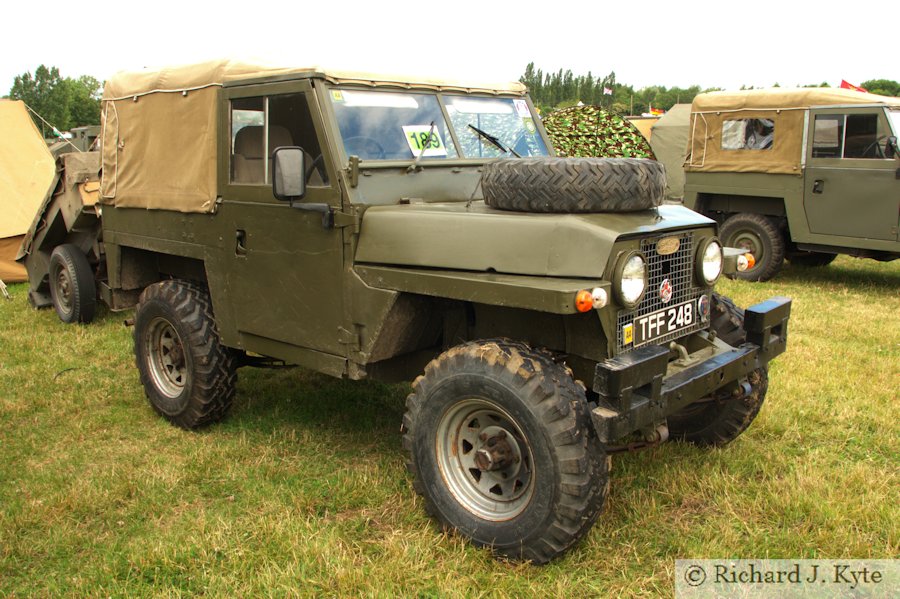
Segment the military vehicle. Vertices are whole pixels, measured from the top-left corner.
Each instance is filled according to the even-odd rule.
[[[900,257],[900,154],[897,141],[900,134],[900,99],[842,89],[812,88],[716,92],[697,95],[692,106],[689,153],[685,166],[685,205],[720,222],[723,243],[742,248],[753,254],[755,265],[733,275],[746,280],[765,281],[777,274],[784,261],[806,266],[827,266],[839,253],[885,261]]]
[[[587,532],[602,510],[609,489],[608,454],[677,438],[705,445],[723,445],[741,434],[757,415],[767,391],[767,363],[785,349],[791,300],[775,297],[743,311],[712,290],[722,271],[748,266],[743,254],[722,249],[714,222],[681,206],[660,206],[666,181],[660,164],[642,159],[556,159],[524,86],[392,77],[314,69],[269,70],[221,61],[160,71],[116,75],[105,84],[100,154],[73,154],[23,247],[33,305],[53,305],[64,322],[90,321],[98,297],[113,310],[135,307],[134,344],[138,373],[152,408],[175,425],[190,429],[221,420],[234,401],[237,367],[282,361],[346,379],[414,380],[401,427],[414,487],[438,522],[503,556],[543,563],[562,553]]]

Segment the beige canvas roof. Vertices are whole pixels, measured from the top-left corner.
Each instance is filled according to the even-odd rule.
[[[804,109],[816,106],[859,104],[883,104],[900,107],[900,98],[890,97],[838,88],[774,88],[770,89],[712,92],[701,94],[695,97],[692,107],[692,112],[709,112],[739,110],[791,109]]]
[[[483,92],[524,94],[525,86],[519,82],[490,82],[447,79],[430,76],[395,74],[378,74],[347,70],[321,68],[316,66],[298,67],[277,67],[231,60],[219,60],[196,64],[117,73],[105,83],[103,99],[122,99],[157,92],[183,92],[211,86],[220,86],[230,83],[267,77],[288,77],[292,75],[300,77],[317,76],[335,83],[367,85],[377,87],[389,86],[450,91],[454,90]]]
[[[806,110],[813,107],[873,104],[900,108],[900,99],[844,89],[827,88],[771,89],[703,93],[694,98],[691,113],[689,152],[685,167],[686,172],[753,172],[800,175],[802,171],[802,146]],[[722,142],[723,130],[729,120],[765,119],[774,125],[774,133],[771,147],[763,150],[751,149],[725,149]]]
[[[265,78],[318,77],[334,83],[413,89],[523,95],[526,87],[518,82],[497,84],[446,80],[429,77],[382,75],[323,69],[315,67],[279,68],[228,60],[220,60],[200,64],[115,74],[105,85],[102,108],[103,130],[101,136],[102,165],[101,202],[121,207],[172,210],[183,212],[211,212],[215,206],[216,194],[217,136],[216,101],[218,88],[230,83]]]

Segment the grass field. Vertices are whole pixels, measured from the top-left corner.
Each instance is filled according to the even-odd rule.
[[[155,415],[144,398],[133,363],[130,330],[121,324],[128,315],[105,312],[90,326],[63,326],[52,310],[34,311],[26,304],[26,285],[11,285],[12,302],[0,298],[0,596],[240,595],[611,596],[672,596],[675,558],[897,558],[900,554],[900,427],[897,416],[900,393],[900,265],[840,258],[828,268],[789,268],[767,285],[725,282],[718,289],[744,306],[777,294],[794,297],[788,352],[772,364],[768,398],[754,425],[729,447],[710,451],[674,443],[614,459],[611,494],[604,514],[583,543],[545,568],[502,562],[439,529],[428,519],[404,469],[399,430],[406,387],[335,380],[303,371],[241,371],[236,405],[226,421],[195,434],[176,429]]]

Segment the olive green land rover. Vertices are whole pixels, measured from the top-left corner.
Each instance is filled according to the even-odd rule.
[[[585,535],[602,510],[609,489],[608,455],[674,438],[705,445],[723,445],[744,432],[759,411],[767,390],[767,362],[785,350],[791,300],[773,297],[744,311],[713,291],[720,274],[749,266],[742,252],[722,247],[715,222],[681,206],[663,206],[664,169],[652,160],[557,159],[522,84],[487,84],[309,69],[269,69],[227,62],[113,76],[104,87],[101,152],[67,155],[59,177],[22,248],[34,306],[53,306],[65,322],[89,322],[99,300],[114,310],[134,308],[134,348],[138,373],[151,407],[174,425],[192,429],[224,418],[234,400],[238,367],[290,363],[342,378],[413,382],[401,428],[413,486],[438,522],[498,554],[543,564]]]
[[[812,88],[757,90],[700,94],[693,102],[689,136],[689,153],[685,165],[685,205],[721,223],[720,235],[724,244],[743,248],[753,256],[753,266],[733,276],[748,280],[765,281],[777,274],[784,261],[806,266],[823,266],[832,262],[838,253],[887,261],[900,257],[900,155],[900,99],[842,89]]]

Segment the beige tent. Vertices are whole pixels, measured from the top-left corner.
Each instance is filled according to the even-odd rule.
[[[25,268],[14,261],[24,235],[35,218],[37,210],[45,198],[55,177],[55,162],[44,141],[28,114],[23,101],[0,100],[0,194],[0,279],[7,283],[27,281]]]
[[[650,140],[650,144],[657,159],[666,166],[667,185],[666,196],[669,200],[683,199],[685,178],[683,166],[687,153],[691,108],[691,104],[676,104],[653,125]]]

